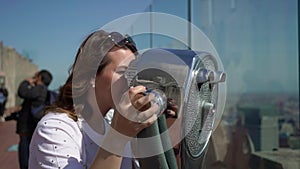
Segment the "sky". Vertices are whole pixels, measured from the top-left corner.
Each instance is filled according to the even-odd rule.
[[[144,12],[151,2],[151,0],[108,0],[104,1],[96,0],[82,1],[84,0],[29,0],[23,1],[11,0],[0,0],[0,40],[6,46],[14,47],[21,55],[27,55],[34,63],[38,65],[39,69],[48,69],[53,73],[54,77],[52,84],[50,85],[50,89],[55,89],[62,85],[67,77],[69,68],[73,62],[75,55],[80,44],[87,35],[93,31],[118,18],[135,13]]]
[[[290,92],[294,93],[299,91],[299,79],[298,24],[297,0],[284,1],[280,0],[268,0],[251,2],[247,0],[235,1],[221,1],[212,5],[207,1],[193,1],[192,16],[192,22],[204,32],[213,43],[221,58],[228,78],[227,82],[229,92]],[[187,1],[177,0],[110,0],[103,1],[97,0],[80,0],[28,0],[24,1],[10,0],[0,0],[0,40],[7,46],[15,48],[20,54],[28,56],[41,69],[49,69],[54,75],[54,79],[49,88],[56,89],[64,83],[67,77],[69,68],[73,62],[75,55],[80,44],[88,34],[121,17],[136,13],[148,11],[150,4],[154,4],[151,9],[156,12],[163,12],[179,16],[187,20]],[[153,44],[166,43],[160,38],[153,38]],[[170,2],[177,4],[170,7]],[[177,29],[172,26],[172,30]],[[141,41],[137,41],[139,46]]]

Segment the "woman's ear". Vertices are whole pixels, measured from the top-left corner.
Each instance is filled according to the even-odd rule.
[[[95,88],[95,78],[92,78],[90,81],[90,83],[93,88]]]

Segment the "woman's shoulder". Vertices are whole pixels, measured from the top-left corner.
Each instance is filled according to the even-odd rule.
[[[77,123],[77,122],[70,118],[66,113],[55,112],[51,111],[53,112],[47,112],[47,114],[45,114],[39,122],[39,124],[44,123],[48,121],[57,121],[59,123],[64,123],[72,125],[76,125]]]
[[[49,112],[40,120],[33,134],[30,145],[30,149],[31,153],[30,158],[30,165],[35,167],[42,164],[44,167],[48,167],[50,168],[54,167],[59,168],[64,168],[64,166],[70,166],[66,168],[80,168],[77,166],[82,166],[82,164],[78,162],[83,158],[81,154],[83,150],[83,136],[79,126],[78,126],[77,122],[70,118],[67,114],[63,113],[53,112]],[[49,160],[51,161],[49,164]]]
[[[75,121],[70,118],[66,113],[57,112],[53,111],[49,111],[51,112],[47,112],[43,117],[41,120],[41,121],[46,120],[52,119],[55,120],[60,120],[68,122],[74,121],[75,123]]]
[[[81,130],[78,123],[69,117],[66,113],[52,112],[48,112],[39,122],[36,128],[42,130],[52,130],[56,131],[61,130],[59,131],[64,131],[67,133],[74,135],[81,135]]]

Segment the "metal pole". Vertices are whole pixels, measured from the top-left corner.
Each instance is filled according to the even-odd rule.
[[[153,32],[152,34],[153,30],[153,18],[152,14],[153,10],[152,12],[153,8],[152,7],[153,1],[152,1],[149,7],[150,13],[150,48],[154,47],[153,46]]]
[[[188,49],[191,49],[191,43],[192,45],[191,38],[191,28],[192,18],[191,19],[192,15],[191,11],[192,13],[191,7],[192,9],[191,4],[191,0],[188,0],[187,8],[187,12],[188,26]]]

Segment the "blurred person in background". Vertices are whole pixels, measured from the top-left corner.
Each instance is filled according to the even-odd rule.
[[[1,121],[3,121],[3,118],[5,117],[3,117],[5,109],[6,109],[6,104],[8,97],[8,91],[5,86],[4,76],[0,76],[0,113]]]
[[[29,146],[33,132],[39,120],[35,118],[32,113],[31,110],[33,106],[38,106],[45,103],[47,96],[48,87],[53,79],[52,74],[47,70],[41,70],[36,72],[33,77],[23,80],[20,84],[18,88],[18,96],[23,99],[21,107],[17,120],[17,131],[16,131],[20,138],[19,146],[18,150],[19,160],[19,164],[21,169],[28,169],[29,150]]]

